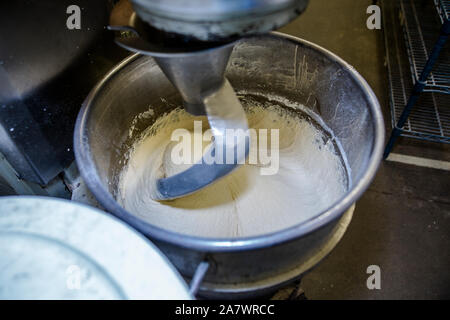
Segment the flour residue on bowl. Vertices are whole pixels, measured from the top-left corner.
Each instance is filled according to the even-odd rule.
[[[128,211],[143,220],[158,227],[183,234],[211,238],[234,238],[260,235],[274,232],[300,224],[320,214],[331,206],[342,197],[349,187],[348,170],[331,132],[320,127],[317,117],[312,121],[310,114],[304,117],[269,100],[263,102],[248,95],[240,97],[247,114],[249,127],[255,129],[279,129],[279,171],[273,175],[261,175],[259,164],[244,164],[227,176],[202,190],[186,197],[170,201],[156,201],[151,198],[151,185],[156,177],[160,177],[165,166],[165,151],[171,143],[171,134],[175,129],[182,128],[193,130],[193,120],[203,121],[203,127],[208,129],[206,117],[195,117],[178,108],[158,118],[134,144],[127,155],[128,161],[120,175],[118,201]],[[297,104],[295,109],[303,111],[307,108]],[[258,144],[251,140],[251,149]]]

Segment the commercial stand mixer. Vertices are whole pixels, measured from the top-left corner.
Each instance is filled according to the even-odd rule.
[[[121,46],[131,51],[152,56],[166,76],[178,90],[182,97],[186,111],[194,115],[206,115],[214,137],[212,154],[233,155],[232,161],[207,163],[204,159],[178,174],[158,179],[156,198],[163,200],[178,198],[192,193],[206,186],[229,173],[244,162],[249,152],[249,139],[244,135],[238,135],[230,139],[225,136],[228,129],[247,131],[248,127],[245,113],[233,89],[224,74],[234,43],[242,37],[271,31],[289,22],[305,10],[308,0],[253,0],[249,1],[229,0],[131,0],[133,8],[128,1],[117,4],[117,10],[112,12],[110,29],[118,32],[116,42]]]

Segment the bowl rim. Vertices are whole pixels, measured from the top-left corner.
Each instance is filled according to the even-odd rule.
[[[322,227],[341,216],[366,190],[375,176],[376,172],[381,161],[384,146],[385,130],[381,108],[376,96],[366,81],[352,66],[336,55],[328,50],[311,42],[289,35],[278,32],[271,33],[255,37],[260,38],[268,37],[287,40],[318,51],[323,54],[329,59],[340,65],[360,86],[363,93],[367,99],[374,127],[374,142],[365,172],[360,176],[358,180],[345,195],[327,209],[306,221],[281,230],[266,234],[240,238],[210,238],[186,235],[164,229],[146,222],[133,215],[120,206],[110,193],[104,187],[97,173],[95,162],[90,151],[90,146],[87,142],[86,127],[88,116],[92,109],[92,103],[99,92],[116,74],[132,62],[141,57],[141,54],[133,54],[119,63],[93,88],[83,103],[76,120],[74,136],[74,148],[76,161],[81,175],[88,187],[95,197],[106,210],[130,225],[153,240],[160,241],[185,248],[205,252],[232,252],[257,249],[277,245],[294,240]]]

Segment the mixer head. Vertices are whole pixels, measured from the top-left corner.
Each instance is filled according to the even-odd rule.
[[[178,90],[183,99],[185,110],[194,115],[206,115],[214,136],[213,153],[221,152],[225,154],[229,151],[236,155],[233,162],[208,164],[203,161],[178,174],[158,180],[156,198],[162,200],[182,197],[201,189],[229,173],[242,164],[249,153],[249,139],[233,139],[231,143],[224,139],[226,130],[231,129],[247,132],[248,126],[245,113],[231,86],[224,76],[226,67],[235,42],[241,37],[270,31],[285,24],[300,14],[306,7],[308,0],[254,0],[250,1],[232,0],[131,0],[135,13],[128,2],[122,1],[122,14],[112,13],[110,29],[119,32],[116,42],[121,46],[131,51],[152,56],[166,76]],[[237,150],[245,150],[239,156]]]
[[[205,41],[215,41],[268,32],[284,25],[295,18],[305,10],[308,0],[181,0],[131,0],[135,10],[142,20],[158,29],[171,33],[175,33]]]
[[[270,31],[287,23],[299,15],[305,10],[308,0],[159,0],[121,0],[116,8],[120,7],[120,13],[113,11],[109,28],[120,32],[116,40],[119,45],[129,50],[154,57],[159,66],[172,83],[178,90],[183,98],[185,109],[195,115],[205,115],[203,100],[205,92],[211,92],[223,86],[225,69],[234,44],[238,40],[242,37]]]
[[[206,115],[205,107],[203,101],[205,92],[209,93],[220,88],[224,82],[224,74],[226,66],[236,40],[231,38],[226,41],[201,41],[192,37],[173,33],[168,33],[155,28],[142,21],[132,8],[128,1],[128,9],[121,8],[121,15],[113,13],[109,29],[117,31],[116,44],[130,51],[152,56],[165,74],[182,96],[186,111],[194,115]],[[123,14],[123,10],[128,10],[127,15]],[[115,19],[118,15],[121,19]]]

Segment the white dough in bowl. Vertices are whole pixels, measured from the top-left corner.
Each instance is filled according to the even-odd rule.
[[[246,110],[250,129],[279,129],[279,169],[275,175],[261,175],[261,163],[243,165],[224,178],[205,188],[191,195],[171,201],[157,201],[152,199],[152,186],[158,178],[175,173],[185,168],[174,168],[167,155],[172,147],[171,134],[177,128],[193,129],[193,120],[202,120],[204,130],[209,127],[205,117],[195,117],[178,108],[159,118],[135,144],[128,154],[128,163],[121,172],[119,186],[119,201],[126,210],[149,223],[165,229],[183,234],[213,238],[232,238],[254,236],[275,232],[304,222],[316,216],[334,204],[348,189],[348,179],[344,164],[333,140],[320,128],[305,117],[301,117],[275,103],[269,105],[248,99],[242,102]],[[257,148],[257,141],[251,140],[251,148]]]

